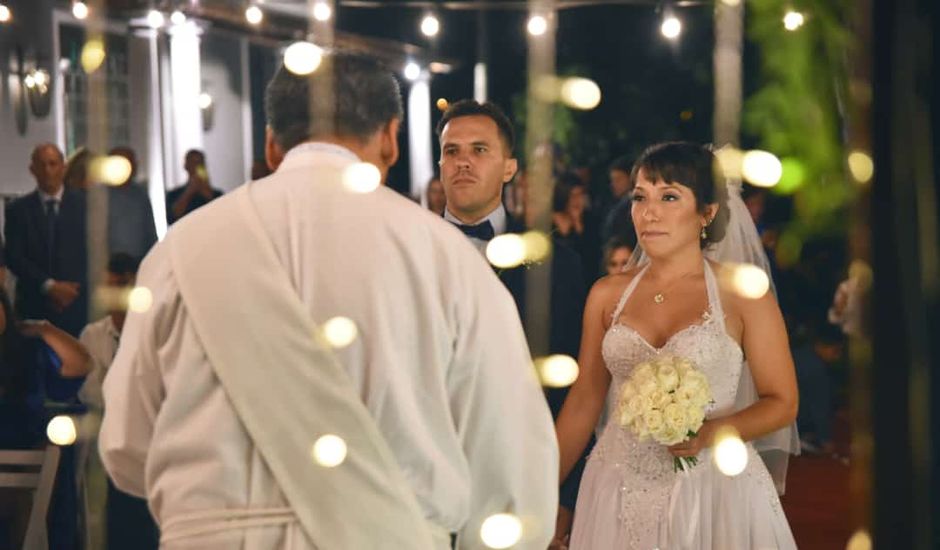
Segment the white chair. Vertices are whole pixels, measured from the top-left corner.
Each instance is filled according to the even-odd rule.
[[[23,550],[48,550],[47,515],[53,491],[61,451],[56,445],[47,445],[44,450],[0,450],[0,487],[24,489],[33,491],[33,496],[28,523],[22,546]]]

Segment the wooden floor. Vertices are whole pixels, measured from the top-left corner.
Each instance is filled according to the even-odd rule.
[[[848,446],[849,432],[845,414],[837,414],[835,435],[838,457],[811,455],[805,454],[791,458],[787,482],[787,493],[781,500],[800,550],[844,550],[851,533],[848,489],[849,485]]]

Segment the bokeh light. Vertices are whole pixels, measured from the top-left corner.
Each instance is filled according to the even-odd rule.
[[[80,59],[83,70],[88,74],[92,73],[100,67],[104,61],[106,56],[105,47],[103,41],[99,38],[92,38],[85,43],[82,49]]]
[[[334,348],[342,348],[347,346],[354,342],[358,335],[358,328],[354,321],[346,317],[338,316],[330,319],[325,322],[322,327],[323,335],[327,342]]]
[[[518,543],[522,536],[523,529],[521,521],[513,514],[504,513],[492,515],[485,519],[481,527],[480,535],[483,542],[488,548],[499,549],[504,549],[509,548]]]
[[[0,23],[4,23],[9,22],[12,18],[12,13],[10,9],[4,4],[0,4]]]
[[[183,25],[186,21],[186,17],[181,10],[176,10],[171,13],[170,19],[171,23],[175,25]]]
[[[147,23],[149,27],[155,29],[159,28],[163,26],[165,22],[165,17],[163,13],[157,10],[150,10],[147,15]]]
[[[261,23],[264,17],[263,11],[257,6],[253,5],[248,7],[245,11],[245,17],[247,22],[253,25],[257,25]]]
[[[345,169],[343,173],[343,185],[347,190],[358,193],[368,193],[376,190],[381,185],[381,173],[377,167],[370,163],[364,162],[352,164]]]
[[[421,31],[425,36],[432,37],[438,35],[440,28],[440,22],[434,15],[426,15],[422,20],[420,26]]]
[[[756,186],[763,187],[771,187],[777,184],[781,179],[783,170],[781,162],[776,156],[769,152],[758,150],[751,150],[743,154],[741,168],[743,179]]]
[[[313,8],[313,14],[314,18],[318,21],[324,22],[329,20],[332,15],[332,9],[328,3],[323,1],[318,1],[320,2],[316,2]]]
[[[449,102],[444,98],[439,98],[436,102],[436,106],[441,112],[446,111],[449,106]]]
[[[799,12],[790,10],[786,13],[783,19],[785,29],[789,31],[795,31],[803,25],[805,21],[803,14]]]
[[[89,10],[88,5],[81,1],[77,1],[72,4],[72,14],[76,19],[83,20],[87,18],[89,14]]]
[[[322,49],[310,42],[306,41],[299,41],[293,43],[285,49],[283,58],[285,67],[291,72],[297,75],[307,75],[313,73],[320,65],[322,61]]]
[[[133,288],[128,295],[128,309],[133,312],[143,313],[149,310],[153,303],[153,297],[152,292],[147,288],[142,286],[138,286]]]
[[[198,98],[198,104],[200,108],[204,110],[209,108],[212,106],[213,100],[212,96],[205,92],[201,92]]]
[[[579,373],[579,367],[575,359],[567,355],[557,354],[536,359],[535,364],[536,370],[543,386],[558,388],[569,386],[575,382]]]
[[[417,80],[420,76],[421,71],[421,67],[417,63],[413,62],[408,62],[405,67],[403,73],[406,79],[413,81]]]
[[[747,448],[737,432],[729,426],[724,426],[718,430],[716,434],[713,455],[714,461],[718,469],[725,475],[733,477],[744,471],[747,466],[749,457]]]
[[[734,292],[743,297],[753,299],[757,299],[763,297],[769,289],[770,282],[768,276],[763,269],[751,264],[738,264],[732,267],[733,272],[732,275],[731,286]]]
[[[867,530],[863,529],[858,529],[847,542],[846,550],[871,550],[873,546],[871,537]]]
[[[486,249],[486,256],[489,262],[494,266],[498,268],[510,268],[518,266],[524,262],[526,255],[526,249],[525,242],[521,235],[513,233],[509,233],[497,236],[488,243]]]
[[[775,192],[782,195],[789,195],[794,193],[802,187],[806,180],[806,171],[802,162],[795,158],[790,157],[781,159],[781,166],[782,170],[781,177],[778,183],[774,188]]]
[[[601,91],[598,85],[590,79],[578,77],[572,77],[564,80],[561,86],[560,97],[563,103],[570,107],[581,110],[590,110],[595,108],[601,102]]]
[[[546,259],[552,251],[552,243],[550,237],[543,232],[533,230],[525,232],[522,236],[524,247],[524,261],[529,262],[540,262]]]
[[[319,465],[329,468],[335,467],[343,463],[347,455],[348,450],[347,445],[341,437],[331,434],[327,434],[317,439],[313,446],[312,453],[314,459]]]
[[[48,438],[53,444],[61,446],[73,445],[77,438],[77,431],[75,423],[71,417],[64,415],[58,415],[51,419],[47,426],[46,433]]]
[[[717,163],[716,170],[720,173],[723,178],[736,181],[742,179],[742,166],[744,153],[735,147],[728,145],[717,150],[714,153],[717,159]]]
[[[548,21],[543,15],[532,15],[527,22],[527,30],[530,35],[535,36],[540,36],[544,35],[548,28]]]
[[[123,156],[118,155],[94,157],[89,165],[89,176],[91,181],[108,185],[122,185],[130,178],[133,168],[129,160]]]
[[[855,181],[863,184],[867,183],[872,179],[874,172],[874,164],[872,158],[865,152],[857,150],[853,150],[848,156],[847,162],[850,173]]]
[[[671,15],[664,18],[660,29],[663,36],[669,39],[674,39],[678,38],[682,30],[682,26],[681,21],[676,17]]]

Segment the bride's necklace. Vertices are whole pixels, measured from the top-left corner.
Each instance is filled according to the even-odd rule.
[[[696,274],[699,271],[694,271],[685,274],[678,277],[658,292],[653,296],[653,302],[658,305],[664,303],[666,297],[666,293],[676,284],[681,280]]]

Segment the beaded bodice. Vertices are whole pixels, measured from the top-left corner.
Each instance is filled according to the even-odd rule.
[[[622,470],[621,519],[628,518],[632,524],[655,525],[668,501],[669,491],[675,478],[672,455],[661,445],[652,440],[640,441],[630,432],[621,428],[617,421],[617,397],[620,388],[636,365],[660,354],[668,354],[690,360],[709,379],[713,401],[706,409],[706,417],[724,416],[734,411],[735,397],[743,363],[743,354],[739,345],[726,333],[716,278],[710,265],[705,261],[705,272],[708,306],[701,322],[685,328],[671,336],[662,347],[657,348],[648,343],[637,331],[619,320],[624,306],[646,270],[641,271],[626,288],[613,316],[613,321],[602,342],[602,352],[606,365],[612,376],[607,425],[592,454],[592,460],[599,460]],[[701,461],[708,452],[704,451],[699,457]]]

